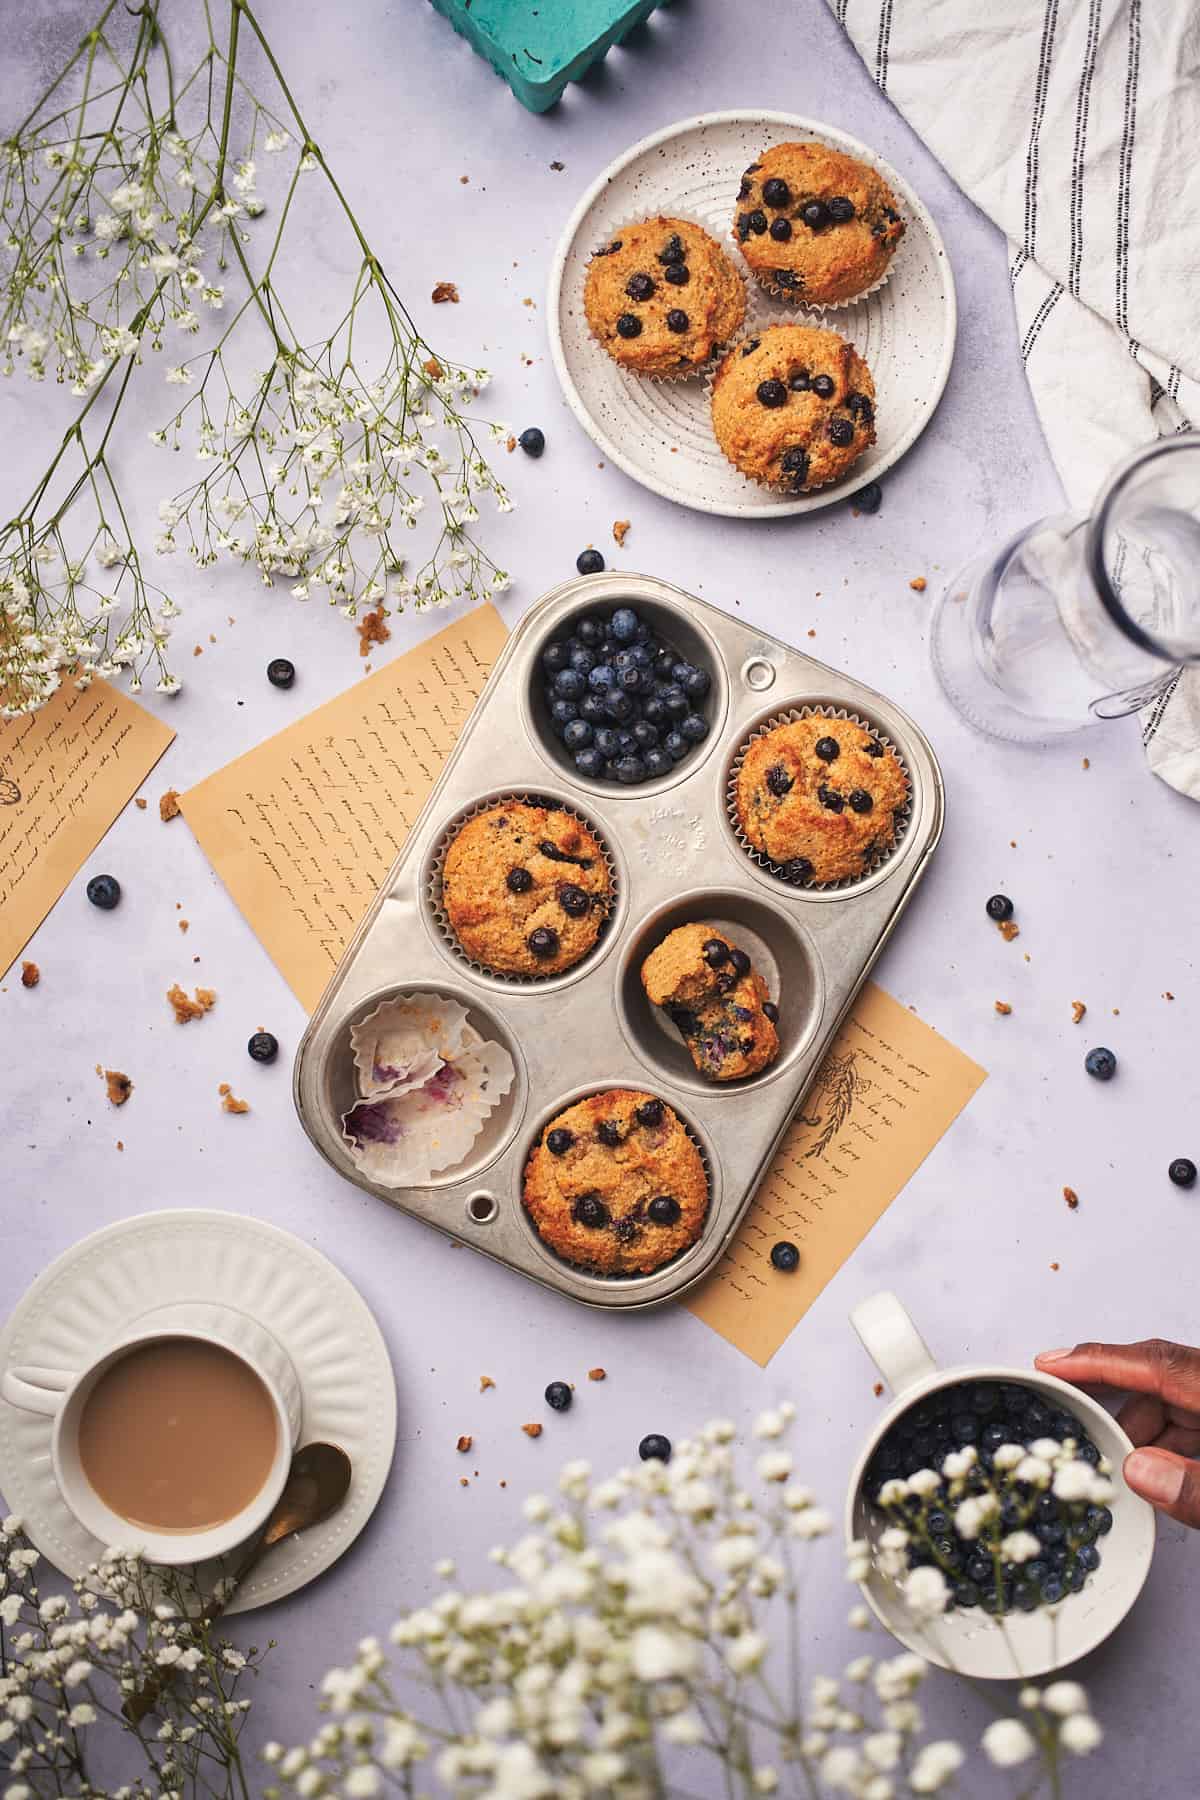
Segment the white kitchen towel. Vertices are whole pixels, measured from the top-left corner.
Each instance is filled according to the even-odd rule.
[[[1157,435],[1187,430],[1200,420],[1200,35],[1200,9],[1193,0],[878,0],[826,0],[875,79],[964,190],[1009,238],[1014,302],[1022,356],[1048,444],[1072,507],[1088,510],[1108,471],[1126,453]],[[1154,773],[1194,799],[1200,799],[1200,671],[1189,670],[1142,713],[1144,744]]]

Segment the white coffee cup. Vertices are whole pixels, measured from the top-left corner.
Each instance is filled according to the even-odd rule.
[[[993,1618],[977,1608],[953,1610],[929,1625],[913,1620],[897,1587],[873,1569],[861,1592],[879,1619],[901,1643],[933,1663],[976,1678],[1005,1679],[1039,1677],[1065,1666],[1097,1647],[1127,1615],[1147,1579],[1155,1542],[1155,1511],[1126,1485],[1120,1470],[1133,1445],[1111,1414],[1079,1389],[1037,1370],[970,1363],[940,1370],[904,1307],[894,1294],[882,1291],[855,1308],[849,1317],[865,1348],[896,1396],[868,1438],[851,1475],[845,1507],[846,1538],[875,1541],[888,1523],[866,1500],[861,1487],[869,1462],[890,1427],[926,1394],[964,1382],[1005,1382],[1032,1389],[1077,1418],[1111,1466],[1113,1528],[1097,1543],[1103,1560],[1084,1587],[1055,1606]]]
[[[0,1395],[13,1406],[53,1417],[50,1458],[63,1500],[81,1523],[102,1544],[138,1548],[149,1562],[167,1565],[187,1564],[226,1554],[263,1526],[283,1489],[300,1435],[302,1400],[298,1376],[285,1350],[266,1328],[242,1311],[217,1302],[189,1301],[163,1305],[139,1316],[82,1368],[76,1370],[23,1366],[6,1369],[0,1379]],[[78,1439],[80,1419],[88,1397],[107,1369],[132,1348],[170,1339],[183,1339],[216,1345],[235,1356],[253,1372],[270,1398],[276,1421],[276,1450],[263,1486],[240,1512],[219,1524],[196,1530],[156,1531],[131,1522],[107,1506],[90,1482],[80,1460]]]

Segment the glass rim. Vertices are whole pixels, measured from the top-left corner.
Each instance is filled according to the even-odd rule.
[[[1200,431],[1188,431],[1161,437],[1133,452],[1118,464],[1102,486],[1086,526],[1084,555],[1087,571],[1107,613],[1120,630],[1141,648],[1175,667],[1200,661],[1200,649],[1188,656],[1162,642],[1130,615],[1110,579],[1104,560],[1104,539],[1112,511],[1129,481],[1149,463],[1182,448],[1200,451]]]

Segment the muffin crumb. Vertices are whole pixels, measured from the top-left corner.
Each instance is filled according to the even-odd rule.
[[[613,522],[612,533],[614,540],[619,547],[623,547],[627,535],[631,527],[631,520],[618,520]]]
[[[1067,1205],[1070,1210],[1077,1210],[1080,1204],[1078,1194],[1069,1186],[1064,1185],[1062,1191],[1063,1197]]]
[[[1016,921],[1012,918],[1003,920],[997,921],[997,929],[1006,942],[1011,942],[1020,935],[1020,928]]]
[[[172,788],[167,790],[159,799],[159,810],[160,820],[165,823],[179,816],[181,810],[178,791]]]
[[[188,998],[187,994],[179,984],[175,983],[167,992],[166,997],[173,1009],[176,1023],[182,1024],[201,1017],[212,1009],[217,997],[214,990],[196,987],[194,1000]]]
[[[133,1089],[133,1081],[123,1072],[105,1068],[102,1072],[106,1085],[106,1095],[112,1106],[121,1106],[126,1103]]]
[[[479,1392],[482,1393],[495,1388],[496,1384],[492,1378],[486,1375],[482,1375],[479,1379]]]
[[[456,284],[449,281],[438,281],[432,290],[431,299],[433,304],[450,303],[459,303],[460,297]]]
[[[469,1452],[473,1445],[473,1436],[464,1434],[459,1436],[457,1440],[456,1447],[457,1451],[464,1454]]]
[[[378,606],[365,614],[356,627],[359,638],[359,655],[365,657],[369,654],[371,646],[384,643],[390,639],[391,633],[385,622],[387,616],[382,601]]]
[[[222,1108],[225,1112],[236,1115],[248,1113],[250,1109],[249,1103],[236,1097],[233,1093],[230,1084],[222,1082],[218,1087]]]
[[[588,1371],[588,1380],[595,1382],[599,1382],[604,1381],[607,1377],[607,1371],[602,1367],[596,1367]]]
[[[1007,1016],[1011,1014],[1013,1010],[1011,1004],[1000,1000],[995,1000],[994,1005],[996,1013],[1003,1016]]]
[[[21,966],[21,985],[27,989],[35,988],[39,983],[41,976],[39,965],[32,961],[24,960]]]
[[[1073,1023],[1079,1024],[1083,1019],[1087,1010],[1086,1003],[1079,1000],[1073,1000],[1071,1003]]]
[[[539,1423],[526,1423],[522,1425],[521,1429],[527,1436],[533,1439],[539,1438],[542,1434],[543,1430],[543,1426]]]
[[[921,576],[910,579],[909,584],[910,589],[919,593],[926,591],[927,585],[926,578]]]
[[[134,801],[135,807],[139,810],[143,811],[147,809],[147,800],[142,796],[137,796]]]

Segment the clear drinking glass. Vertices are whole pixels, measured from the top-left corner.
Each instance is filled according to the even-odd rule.
[[[1038,743],[1083,729],[1098,719],[1118,717],[1147,703],[1181,665],[1200,664],[1200,432],[1160,440],[1120,463],[1102,490],[1092,514],[1048,517],[1021,531],[998,551],[971,562],[942,594],[932,618],[931,647],[935,671],[950,701],[968,722],[992,736]]]

